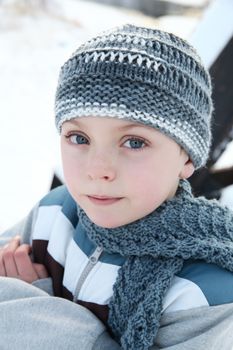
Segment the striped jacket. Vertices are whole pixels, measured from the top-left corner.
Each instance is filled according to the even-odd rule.
[[[126,259],[119,254],[110,254],[95,245],[88,237],[87,233],[78,221],[76,204],[65,186],[61,186],[52,191],[40,201],[33,225],[31,238],[35,262],[45,265],[53,281],[54,295],[72,300],[88,308],[106,324],[108,314],[108,304],[113,292],[113,286],[116,280],[118,271]],[[189,309],[201,306],[218,305],[233,302],[233,274],[217,266],[200,261],[189,261],[185,262],[182,270],[175,276],[169,289],[163,301],[163,313]]]

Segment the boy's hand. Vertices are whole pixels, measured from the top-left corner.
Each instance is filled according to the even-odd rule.
[[[26,282],[31,283],[36,280],[48,277],[47,271],[43,264],[39,264],[33,263],[29,255],[31,251],[31,246],[27,244],[20,245],[20,237],[16,236],[6,245],[0,249],[0,276],[2,276],[18,278]]]

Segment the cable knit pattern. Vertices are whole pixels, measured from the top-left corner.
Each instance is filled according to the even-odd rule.
[[[127,258],[125,263],[120,270],[114,288],[113,298],[110,302],[109,324],[113,332],[123,348],[129,350],[146,350],[152,345],[158,331],[163,299],[175,274],[182,269],[183,261],[187,259],[196,259],[216,264],[233,272],[233,213],[227,208],[220,206],[216,200],[209,201],[202,197],[196,199],[192,195],[190,185],[186,180],[182,180],[174,198],[166,202],[146,217],[124,226],[110,229],[100,227],[91,222],[83,210],[78,206],[78,216],[89,236],[97,245],[112,253],[119,253]]]
[[[190,156],[196,168],[204,165],[207,159],[211,140],[210,127],[210,120],[212,111],[211,90],[210,78],[195,50],[185,41],[172,34],[158,30],[142,28],[131,25],[125,25],[102,34],[90,40],[79,47],[61,69],[56,95],[55,110],[57,127],[60,131],[64,121],[74,118],[86,116],[113,117],[141,122],[156,128],[172,138],[185,149]]]

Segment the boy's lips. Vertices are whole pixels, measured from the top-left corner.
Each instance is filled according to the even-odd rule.
[[[124,197],[112,197],[100,195],[89,195],[87,196],[91,202],[95,204],[106,205],[115,203],[122,199]]]

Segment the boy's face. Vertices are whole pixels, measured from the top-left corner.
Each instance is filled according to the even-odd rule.
[[[65,122],[62,127],[61,148],[64,174],[67,186],[74,199],[83,209],[91,220],[96,224],[103,227],[112,228],[127,224],[143,217],[152,212],[164,202],[174,196],[180,178],[186,178],[192,174],[193,167],[186,154],[176,142],[153,128],[140,124],[114,118],[90,117],[84,117]]]

